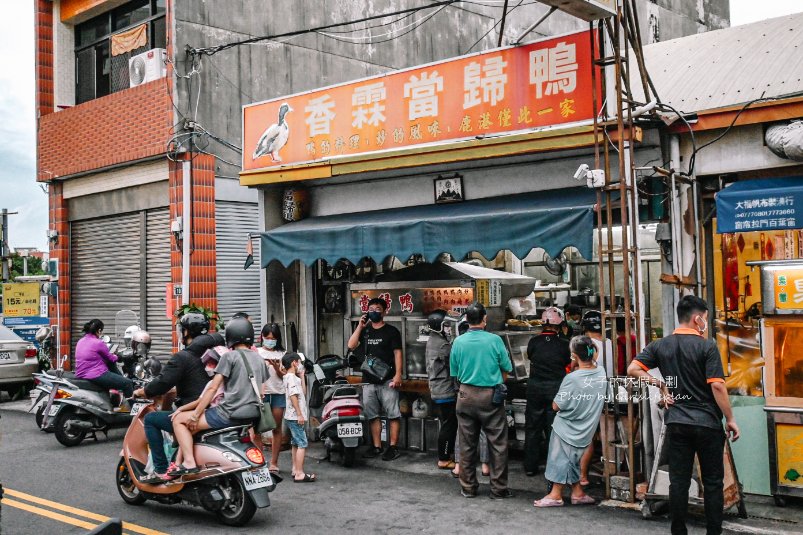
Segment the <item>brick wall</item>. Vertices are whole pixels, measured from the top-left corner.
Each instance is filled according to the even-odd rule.
[[[172,122],[169,97],[165,80],[161,79],[87,102],[66,110],[42,116],[39,121],[38,142],[38,180],[43,181],[141,159],[164,153]],[[50,103],[52,108],[52,57],[51,53]],[[39,79],[38,83],[44,87],[46,80]]]
[[[184,229],[185,239],[191,239],[189,303],[217,310],[216,258],[215,239],[215,157],[198,153],[191,161],[191,186],[192,218],[191,229]],[[170,219],[174,220],[183,215],[183,180],[182,161],[170,162],[169,194],[170,198]],[[173,239],[171,243],[171,279],[174,285],[182,284],[182,245]],[[174,347],[178,343],[174,330]],[[179,300],[176,307],[181,306]]]
[[[70,272],[69,252],[70,242],[68,211],[67,204],[63,194],[63,182],[54,182],[49,185],[49,214],[50,228],[58,233],[58,238],[50,243],[50,259],[58,261],[58,296],[56,300],[51,299],[48,313],[51,325],[57,325],[59,334],[58,345],[60,352],[57,356],[70,353],[71,335]]]
[[[35,47],[36,106],[39,115],[45,115],[53,112],[54,104],[54,61],[53,38],[53,3],[48,0],[35,0]]]

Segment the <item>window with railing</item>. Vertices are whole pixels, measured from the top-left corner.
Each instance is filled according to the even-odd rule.
[[[166,0],[134,0],[75,26],[76,105],[81,103],[125,89],[129,87],[129,59],[138,54],[154,48],[164,48],[166,44],[166,27],[165,8]]]

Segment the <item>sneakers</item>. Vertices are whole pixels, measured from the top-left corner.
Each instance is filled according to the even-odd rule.
[[[389,446],[382,455],[382,460],[386,461],[390,461],[399,458],[401,454],[396,446]]]
[[[371,447],[367,449],[363,455],[364,458],[370,459],[375,458],[382,454],[382,449],[377,447]]]
[[[499,500],[511,498],[515,495],[508,489],[506,489],[500,493],[496,493],[492,491],[490,493],[489,498],[493,500]]]
[[[461,488],[461,495],[466,498],[473,498],[477,497],[477,491],[476,489],[470,490],[464,489],[466,488]]]

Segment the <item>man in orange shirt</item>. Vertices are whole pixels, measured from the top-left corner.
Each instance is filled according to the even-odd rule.
[[[628,375],[641,379],[660,388],[668,410],[664,420],[667,426],[670,491],[670,509],[673,535],[687,534],[686,519],[689,489],[695,453],[699,458],[704,494],[704,503],[708,535],[719,535],[722,531],[723,508],[724,448],[727,433],[733,441],[739,439],[739,429],[734,419],[724,381],[724,374],[720,357],[716,344],[705,337],[708,324],[708,307],[705,301],[695,296],[686,295],[677,304],[677,314],[680,327],[669,336],[650,343],[628,367]],[[659,380],[647,373],[651,368],[658,368],[665,380]],[[727,432],[723,432],[722,422],[724,414]]]

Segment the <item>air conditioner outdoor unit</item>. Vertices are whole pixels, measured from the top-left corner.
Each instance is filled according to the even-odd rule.
[[[143,84],[166,76],[166,50],[162,48],[156,48],[137,55],[129,59],[129,73],[130,87],[135,87]]]

